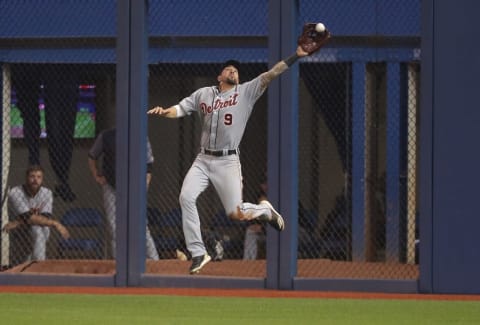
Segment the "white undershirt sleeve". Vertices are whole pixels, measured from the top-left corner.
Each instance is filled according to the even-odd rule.
[[[174,106],[174,109],[175,107],[177,113],[177,117],[182,117],[186,115],[187,115],[185,111],[180,107],[181,106],[177,104],[177,105]]]

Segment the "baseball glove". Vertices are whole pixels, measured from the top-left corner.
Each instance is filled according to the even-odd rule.
[[[331,36],[330,32],[326,29],[322,32],[315,31],[316,23],[304,23],[302,34],[298,37],[298,45],[302,47],[302,49],[310,55],[319,50],[328,40]]]

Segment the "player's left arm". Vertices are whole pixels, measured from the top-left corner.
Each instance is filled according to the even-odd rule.
[[[180,117],[176,106],[172,106],[167,108],[163,108],[162,106],[157,106],[147,111],[147,114],[152,115],[157,115],[168,118],[175,118]]]
[[[295,53],[291,56],[275,64],[269,71],[265,72],[260,75],[261,81],[261,88],[267,88],[270,82],[276,78],[285,71],[300,58],[304,57],[309,55],[309,53],[304,51],[300,46],[298,46]]]

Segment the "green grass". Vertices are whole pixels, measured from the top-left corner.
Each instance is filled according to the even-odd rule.
[[[1,324],[155,324],[296,324],[427,324],[480,324],[480,301],[442,301],[420,300],[386,300],[273,298],[190,297],[176,296],[146,295],[28,294],[7,294],[0,294],[0,306]]]

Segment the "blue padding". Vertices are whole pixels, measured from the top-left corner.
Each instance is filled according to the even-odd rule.
[[[175,237],[167,236],[155,236],[154,241],[159,251],[169,251],[174,250],[182,246],[179,239]]]
[[[95,37],[116,36],[116,1],[112,0],[103,1],[93,0],[71,1],[43,0],[41,1],[2,1],[1,6],[0,33],[0,37]]]
[[[65,213],[61,221],[63,225],[73,227],[85,227],[100,226],[102,223],[103,217],[101,213],[97,209],[93,208],[72,208]]]
[[[252,1],[224,0],[220,1],[210,0],[205,0],[196,2],[186,1],[157,0],[155,1],[150,1],[149,12],[149,21],[148,26],[150,35],[159,36],[165,35],[180,36],[229,36],[233,35],[237,36],[264,35],[268,33],[267,27],[268,17],[268,1]],[[218,13],[223,11],[223,15]]]
[[[73,1],[44,0],[40,1],[3,1],[1,9],[2,18],[0,22],[0,37],[114,37],[117,32],[117,2],[113,0],[91,0]],[[194,4],[161,0],[156,0],[149,3],[148,32],[150,36],[247,36],[268,35],[268,1],[249,1],[225,0],[221,1],[205,0]],[[394,5],[389,1],[353,1],[324,0],[320,1],[303,1],[299,7],[299,22],[324,21],[336,36],[367,35],[381,34],[390,35],[420,35],[421,0],[407,0],[397,1]],[[219,10],[223,10],[225,15],[218,15]],[[298,33],[304,24],[298,24]]]
[[[160,218],[161,214],[160,210],[158,208],[154,208],[148,207],[147,210],[147,218],[148,224],[152,225],[157,223]]]
[[[101,248],[101,244],[100,241],[93,239],[84,239],[71,238],[67,239],[64,239],[60,240],[59,245],[60,248],[64,250],[73,250],[92,251],[97,250]]]
[[[176,227],[182,227],[182,221],[181,212],[180,208],[175,208],[166,213],[161,213],[159,209],[155,208],[147,208],[147,213],[148,223],[151,225],[155,225],[161,228]]]
[[[91,64],[102,63],[115,63],[116,59],[115,48],[58,48],[49,48],[34,49],[12,48],[10,49],[0,49],[0,61],[15,63],[87,63]]]
[[[171,210],[166,214],[162,216],[161,217],[159,221],[161,226],[170,227],[181,227],[182,225],[182,218],[181,209],[179,208],[175,208]]]

